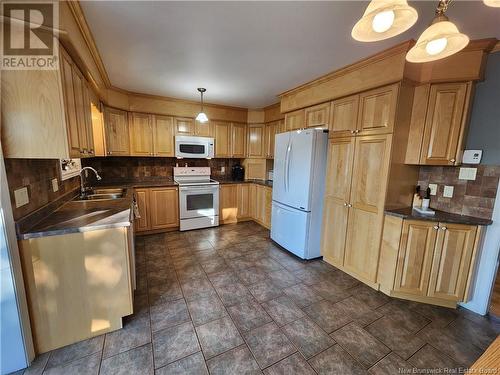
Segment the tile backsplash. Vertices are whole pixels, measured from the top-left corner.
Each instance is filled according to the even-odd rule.
[[[10,196],[13,212],[14,220],[17,220],[29,214],[50,203],[77,188],[80,184],[78,176],[72,178],[65,181],[60,182],[59,164],[59,160],[55,159],[5,159],[5,164]],[[29,199],[29,203],[18,208],[16,208],[14,196],[14,191],[23,187],[27,187]],[[55,192],[53,191],[51,179],[57,178],[59,191]]]
[[[230,177],[232,166],[240,162],[239,159],[187,159],[144,157],[107,157],[105,158],[96,158],[82,159],[82,166],[91,166],[98,170],[102,177],[104,182],[107,180],[117,180],[121,179],[126,180],[156,178],[165,178],[169,179],[173,178],[173,168],[177,163],[182,167],[186,163],[190,166],[204,167],[209,166],[213,176],[221,177]],[[225,172],[221,173],[221,167],[225,167]]]
[[[478,168],[475,181],[458,179],[459,175],[460,167],[443,167],[423,166],[420,168],[418,185],[419,184],[424,192],[430,183],[438,184],[437,195],[431,197],[431,207],[440,210],[453,213],[483,218],[491,219],[500,177],[500,166],[480,165],[473,165],[467,167]],[[447,198],[443,196],[444,189],[445,185],[454,186],[453,198]]]

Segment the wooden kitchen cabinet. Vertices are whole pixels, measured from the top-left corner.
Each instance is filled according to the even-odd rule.
[[[214,129],[215,143],[215,158],[227,158],[231,157],[232,147],[231,142],[232,138],[231,127],[231,123],[227,122],[219,121],[215,121],[213,124]]]
[[[73,69],[71,60],[68,54],[62,49],[60,55],[64,101],[65,103],[66,124],[69,148],[69,156],[73,158],[79,158],[83,152],[80,146],[80,137],[79,126],[77,118],[75,100],[73,80]]]
[[[301,110],[290,112],[285,114],[285,131],[289,131],[294,130],[301,129],[305,127],[305,112],[303,109]]]
[[[179,214],[178,191],[177,187],[156,187],[154,188],[147,188],[135,189],[135,198],[138,205],[140,217],[135,223],[135,228],[137,232],[144,232],[174,229],[179,226]]]
[[[273,159],[274,155],[275,139],[276,135],[280,133],[282,125],[282,121],[274,121],[266,124],[265,129],[265,157],[268,159]]]
[[[198,122],[200,121],[195,121],[195,131],[194,135],[198,136],[211,137],[213,136],[212,127],[212,123],[209,121],[204,123]]]
[[[237,218],[239,222],[242,219],[246,219],[250,217],[249,205],[250,205],[250,184],[245,183],[243,184],[238,184],[237,187]]]
[[[247,128],[248,134],[247,157],[252,158],[265,158],[265,124],[249,124]]]
[[[310,128],[310,127],[317,128],[323,128],[327,129],[329,124],[330,112],[330,104],[329,102],[306,108],[305,111],[305,127]]]
[[[173,117],[167,116],[153,115],[153,150],[154,156],[167,157],[175,157],[174,142],[174,135],[175,133]]]
[[[176,187],[162,187],[158,188],[149,188],[149,204],[150,226],[150,230],[157,230],[162,229],[175,228],[179,226],[179,222],[178,191]]]
[[[110,156],[126,156],[130,155],[129,132],[128,116],[127,112],[117,109],[109,107],[105,107],[104,114],[107,154]]]
[[[247,126],[243,123],[231,123],[231,137],[232,135],[231,144],[231,153],[232,157],[237,158],[244,158],[246,155]]]
[[[326,179],[323,214],[323,228],[321,240],[321,253],[325,261],[335,266],[344,266],[344,260],[345,244],[347,229],[353,164],[354,160],[355,138],[332,139],[329,140]]]
[[[178,117],[174,117],[175,136],[176,135],[195,135],[195,123],[194,119],[190,118]]]
[[[364,92],[359,95],[359,109],[357,129],[360,135],[370,135],[392,133],[394,126],[396,109],[399,89],[399,83]]]
[[[449,307],[456,307],[456,303],[466,301],[468,297],[467,290],[474,268],[472,262],[479,245],[480,232],[479,227],[472,225],[455,224],[422,220],[412,220],[386,215],[385,220],[378,280],[380,284],[380,290],[391,296],[432,304]]]
[[[358,123],[357,121],[359,104],[359,95],[355,95],[335,100],[331,103],[330,115],[329,137],[338,137],[351,136],[356,134]]]
[[[153,124],[152,115],[141,113],[131,112],[129,115],[130,152],[131,156],[153,156],[153,137],[154,139],[153,130]]]
[[[256,201],[255,210],[255,214],[254,218],[258,223],[267,228],[270,229],[271,223],[272,199],[272,188],[266,186],[255,184],[255,197]]]
[[[43,353],[122,328],[122,318],[133,313],[133,281],[131,273],[131,250],[129,246],[129,227],[113,228],[28,239],[19,241],[21,262],[26,290],[32,332],[37,354]]]
[[[221,224],[236,223],[238,218],[238,184],[224,184],[220,185],[219,198],[219,220]]]
[[[457,83],[438,83],[418,86],[415,91],[411,117],[410,134],[406,155],[405,163],[409,164],[432,165],[455,165],[459,164],[464,145],[472,88],[472,82],[459,82]]]

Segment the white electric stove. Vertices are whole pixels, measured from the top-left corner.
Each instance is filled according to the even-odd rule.
[[[215,226],[219,226],[219,182],[215,181],[210,178],[210,167],[174,167],[174,180],[179,186],[179,201],[180,223],[180,230],[182,231]]]

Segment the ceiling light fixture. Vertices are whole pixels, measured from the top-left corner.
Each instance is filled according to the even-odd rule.
[[[440,0],[436,11],[436,15],[431,24],[421,35],[414,46],[409,50],[406,56],[406,60],[410,62],[419,63],[432,61],[444,58],[454,54],[466,47],[469,42],[468,36],[459,32],[457,26],[453,23],[444,15],[451,0]]]
[[[208,122],[208,118],[206,114],[204,113],[203,108],[203,95],[206,90],[205,88],[199,88],[197,89],[200,93],[201,97],[201,110],[198,114],[196,118],[197,121],[201,123],[205,123]]]
[[[483,0],[484,4],[490,7],[500,7],[500,0]]]
[[[395,36],[407,30],[414,25],[418,18],[418,14],[416,10],[408,5],[407,0],[372,0],[367,7],[362,17],[354,26],[351,33],[352,37],[356,40],[364,42],[370,42],[382,40]]]

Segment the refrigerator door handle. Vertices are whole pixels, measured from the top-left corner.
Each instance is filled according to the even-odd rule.
[[[286,182],[287,190],[288,192],[289,183],[289,179],[290,163],[292,150],[292,146],[293,144],[291,140],[288,149],[288,155],[286,169]]]
[[[288,168],[289,162],[288,164],[290,148],[290,141],[291,143],[290,139],[287,145],[285,157],[284,166],[284,171],[283,175],[285,191],[288,191],[288,184],[287,186],[288,178]]]

